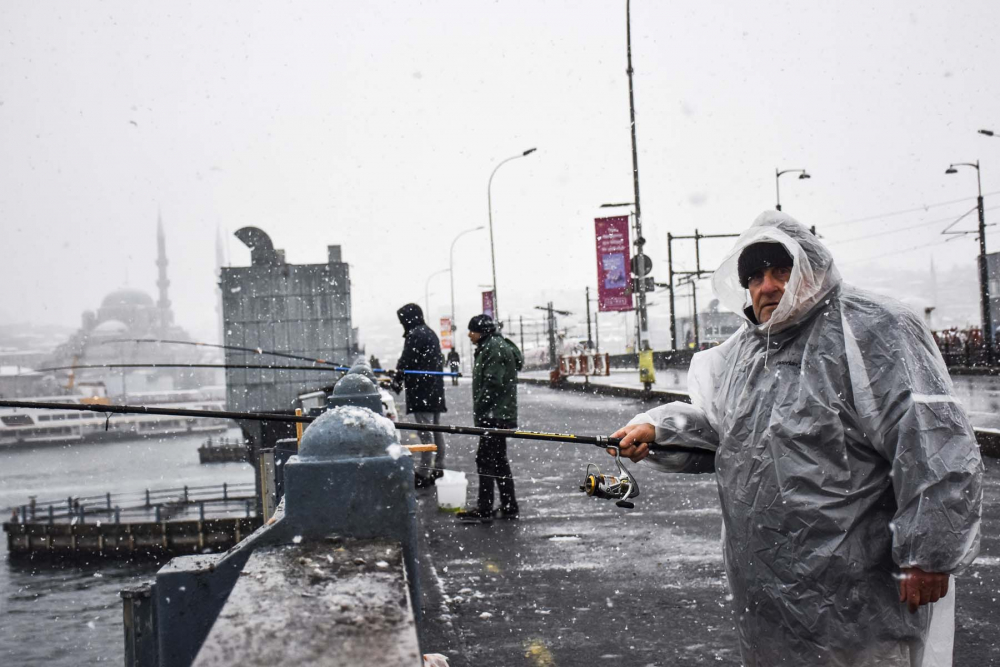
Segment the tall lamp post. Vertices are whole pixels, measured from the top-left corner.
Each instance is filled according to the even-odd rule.
[[[491,188],[493,178],[500,167],[510,161],[527,156],[536,151],[536,148],[530,148],[520,154],[504,159],[496,166],[492,172],[488,182],[488,205],[492,275],[493,285],[493,302],[495,319],[499,322],[498,292],[495,267],[495,261],[494,240],[492,218],[492,211]]]
[[[450,267],[436,272],[432,274],[426,279],[425,284],[425,322],[426,318],[430,317],[429,308],[429,284],[432,278],[447,272],[451,271]]]
[[[645,240],[642,234],[642,227],[636,130],[633,77],[630,18],[630,0],[626,0],[627,69],[629,88],[629,95],[632,159],[633,167],[634,209],[635,216],[634,221],[636,236],[634,243],[636,250],[636,255],[642,255]],[[639,281],[636,304],[637,320],[637,341],[636,348],[637,354],[642,351],[651,349],[648,338],[647,305],[645,291],[645,275]],[[649,390],[649,383],[644,383],[645,388]]]
[[[776,208],[777,212],[782,210],[780,202],[780,178],[783,174],[790,173],[799,173],[798,179],[801,180],[812,178],[805,169],[796,169],[778,170],[776,167],[776,198],[777,196]]]
[[[478,227],[467,229],[459,233],[453,240],[451,244],[449,256],[450,289],[451,293],[451,309],[450,313],[451,319],[451,331],[453,332],[457,329],[455,321],[455,307],[454,284],[453,257],[454,248],[457,241],[463,236],[470,233],[484,229],[484,226],[478,226]]]
[[[994,363],[994,350],[989,291],[987,256],[985,237],[985,225],[984,202],[981,187],[981,177],[979,161],[973,163],[952,163],[946,171],[946,174],[958,174],[957,166],[966,166],[975,168],[977,176],[977,184],[978,190],[977,203],[979,224],[978,233],[980,250],[979,265],[979,272],[981,295],[982,321],[982,329],[985,346],[987,367],[992,367]],[[979,130],[981,134],[993,135],[987,131]]]

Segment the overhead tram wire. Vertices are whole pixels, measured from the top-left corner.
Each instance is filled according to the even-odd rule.
[[[856,237],[834,240],[826,240],[827,245],[834,245],[848,243],[899,233],[908,232],[913,230],[938,224],[945,222],[954,223],[977,211],[976,207],[974,207],[957,218],[950,216],[922,222],[905,227],[897,227],[892,229]],[[1000,209],[1000,206],[984,209],[988,211]]]
[[[823,225],[823,229],[827,229],[880,219],[910,213],[920,212],[939,207],[969,201],[974,201],[976,197],[964,197],[964,198],[930,204],[908,209],[890,212],[859,218],[842,221]],[[1000,190],[987,193],[984,193],[984,197],[1000,194]]]
[[[944,244],[959,237],[952,237],[946,239],[938,240],[931,242],[881,254],[867,257],[844,261],[838,261],[836,265],[847,265],[856,264],[861,262],[872,261],[925,248]]]

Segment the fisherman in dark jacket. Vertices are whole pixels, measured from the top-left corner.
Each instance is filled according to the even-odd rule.
[[[514,343],[497,332],[496,322],[487,315],[477,315],[471,319],[468,327],[470,340],[476,344],[473,379],[474,422],[477,427],[506,429],[517,428],[517,372],[523,367],[523,355]],[[479,481],[477,509],[458,513],[458,518],[463,521],[478,521],[488,524],[493,518],[518,519],[519,509],[515,496],[514,483],[506,449],[506,438],[492,435],[481,436],[476,459]],[[494,512],[494,480],[499,490],[500,508]]]
[[[406,412],[413,415],[414,421],[421,424],[440,424],[440,412],[446,411],[443,377],[439,375],[405,374],[407,370],[441,371],[444,362],[438,337],[425,323],[422,311],[418,305],[410,303],[400,308],[396,313],[403,327],[405,342],[403,352],[396,365],[396,374],[393,387],[397,393],[405,386]],[[419,431],[418,435],[422,444],[437,444],[437,453],[423,452],[421,456],[421,467],[426,473],[415,472],[415,485],[420,488],[432,485],[436,479],[442,476],[445,462],[445,445],[443,434],[439,432]]]

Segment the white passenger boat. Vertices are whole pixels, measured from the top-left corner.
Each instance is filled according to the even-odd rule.
[[[185,417],[145,414],[118,414],[108,415],[97,412],[72,410],[44,410],[2,407],[0,411],[0,446],[37,445],[130,438],[157,435],[171,435],[223,431],[235,425],[227,419]],[[211,390],[171,391],[130,395],[127,403],[133,405],[220,411],[225,409],[225,401]],[[76,396],[29,397],[24,401],[99,405],[111,403],[105,396]]]

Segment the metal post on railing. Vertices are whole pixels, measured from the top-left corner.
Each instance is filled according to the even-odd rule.
[[[31,519],[35,519],[36,515],[37,507],[36,508],[37,502],[36,496],[29,496]]]
[[[155,507],[155,522],[160,524],[161,520],[161,507],[158,503]]]
[[[54,507],[53,505],[49,505],[48,510],[48,521],[49,525],[55,524],[54,523]]]
[[[121,508],[117,506],[114,508],[114,512],[115,524],[120,524],[120,520]]]
[[[250,500],[246,500],[248,501],[245,501],[246,513],[246,518],[250,518],[251,514],[250,515],[251,509],[251,504]]]
[[[79,505],[78,514],[79,524],[82,525],[85,523],[85,506],[82,504]]]
[[[22,523],[27,523],[29,519],[28,510],[28,505],[22,505],[20,509],[20,515]]]
[[[106,492],[106,505],[109,512],[112,508],[111,501],[111,496],[110,492]]]
[[[72,515],[73,507],[73,501],[71,496],[67,498],[67,512]]]
[[[227,483],[224,482],[222,486],[223,486],[223,500],[226,501],[228,500],[228,487]]]
[[[203,501],[198,503],[199,505],[199,521],[204,521],[205,519],[205,505]]]
[[[149,489],[145,489],[145,507],[148,508],[151,506],[150,497],[150,493]]]
[[[186,484],[183,488],[183,500],[186,505],[189,501],[188,494],[188,487]]]

